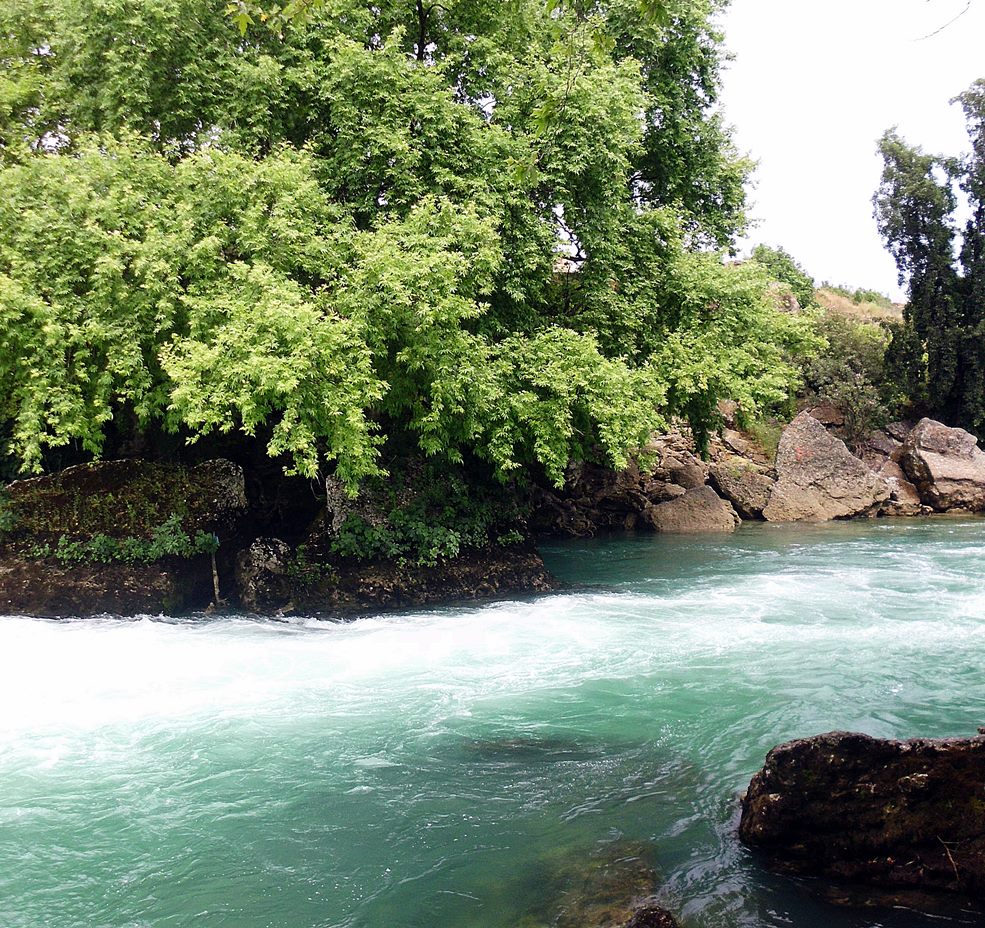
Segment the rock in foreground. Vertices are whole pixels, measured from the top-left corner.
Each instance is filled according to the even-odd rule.
[[[872,472],[863,462],[851,454],[844,442],[829,433],[819,421],[807,412],[803,412],[792,421],[781,436],[776,459],[777,484],[772,490],[769,503],[763,511],[764,519],[773,522],[811,521],[819,522],[862,515],[870,512],[890,497],[890,489],[886,481]]]
[[[961,429],[948,427],[925,417],[907,436],[900,454],[900,463],[910,480],[915,484],[923,502],[938,511],[963,510],[975,512],[985,510],[985,453],[978,446],[975,436]]]
[[[765,852],[779,869],[865,883],[893,890],[955,891],[980,896],[985,890],[985,737],[950,739],[882,740],[859,734],[836,732],[782,745],[769,752],[764,768],[755,775],[743,800],[739,836],[744,843]]]

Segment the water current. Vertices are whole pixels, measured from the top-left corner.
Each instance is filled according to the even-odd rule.
[[[0,619],[0,927],[13,928],[526,928],[550,924],[560,873],[611,848],[638,847],[661,876],[660,898],[690,928],[909,928],[985,924],[985,916],[958,906],[932,917],[900,909],[846,909],[817,896],[812,885],[772,875],[736,842],[737,796],[775,743],[839,728],[898,737],[970,735],[985,721],[985,521],[941,519],[789,527],[750,526],[723,538],[636,537],[555,544],[544,555],[566,590],[534,599],[335,621],[154,617],[68,621]]]

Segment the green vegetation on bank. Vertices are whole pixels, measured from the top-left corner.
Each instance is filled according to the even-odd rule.
[[[167,557],[190,558],[200,554],[213,554],[218,550],[219,542],[215,535],[202,531],[197,531],[192,538],[182,529],[180,516],[175,515],[151,530],[149,539],[131,536],[120,538],[99,534],[83,540],[73,540],[62,534],[54,545],[46,543],[29,547],[22,552],[33,558],[53,558],[64,564],[105,564],[120,563],[131,564],[155,562]]]
[[[718,0],[657,4],[644,16],[637,0],[588,5],[531,0],[435,4],[422,20],[414,4],[332,0],[282,31],[238,29],[219,0],[8,0],[0,6],[0,332],[0,428],[8,460],[27,473],[42,471],[54,448],[69,447],[98,457],[112,432],[173,433],[192,443],[231,433],[253,436],[292,473],[337,475],[350,488],[385,473],[381,449],[392,440],[451,466],[468,455],[503,480],[528,472],[560,484],[571,459],[595,458],[616,466],[673,416],[688,419],[700,441],[716,423],[716,401],[731,397],[753,416],[787,404],[799,378],[797,361],[819,345],[807,319],[775,311],[763,267],[727,265],[720,252],[744,226],[743,185],[749,165],[734,149],[715,109],[722,42],[713,24]]]

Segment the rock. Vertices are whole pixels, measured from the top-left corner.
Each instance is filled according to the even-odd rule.
[[[899,465],[890,458],[885,460],[877,472],[887,483],[890,490],[890,499],[884,506],[884,514],[892,516],[917,516],[923,514],[925,510],[916,487],[909,481]]]
[[[719,439],[722,447],[720,453],[714,453],[714,445],[717,443],[713,441],[713,458],[718,459],[723,456],[737,455],[759,464],[772,465],[772,457],[765,452],[751,437],[744,433],[733,429],[726,428],[721,431]]]
[[[900,454],[900,465],[917,489],[923,502],[938,511],[962,510],[976,512],[985,510],[985,453],[979,448],[975,437],[962,429],[950,428],[928,418],[923,418],[907,437]]]
[[[65,617],[82,618],[106,614],[118,615],[177,614],[207,607],[213,599],[212,571],[207,558],[184,560],[172,558],[150,564],[81,564],[63,565],[50,558],[40,559],[7,555],[0,558],[0,615],[26,615],[58,618]]]
[[[618,471],[588,462],[572,463],[567,470],[565,487],[560,491],[539,487],[531,492],[529,526],[536,535],[590,536],[603,531],[622,530],[648,526],[646,512],[655,505],[682,496],[689,489],[704,485],[708,478],[708,466],[694,454],[692,440],[676,431],[654,438],[646,450],[647,467],[635,462]]]
[[[810,521],[818,522],[870,513],[891,495],[885,480],[875,474],[850,452],[843,442],[829,433],[821,423],[807,412],[803,412],[788,425],[781,436],[776,459],[777,482],[771,493],[769,502],[763,511],[764,519],[774,522]]]
[[[806,412],[827,428],[840,428],[845,425],[844,413],[837,407],[828,403],[823,403],[810,408]]]
[[[903,444],[885,432],[877,430],[871,433],[855,450],[856,455],[871,469],[878,473],[884,464],[889,461],[896,462]]]
[[[742,842],[765,853],[779,870],[868,883],[895,890],[946,890],[979,895],[985,891],[985,738],[894,741],[840,731],[790,743],[771,750],[761,771],[754,776],[743,799],[739,834]]]
[[[687,490],[703,486],[707,483],[709,470],[708,465],[695,454],[693,441],[679,432],[672,432],[655,437],[647,448],[648,452],[655,455],[655,461],[650,472],[651,477],[669,484],[677,485]]]
[[[637,908],[629,921],[624,924],[623,928],[679,928],[679,924],[672,914],[665,909],[653,903],[647,903]]]
[[[648,844],[620,839],[591,849],[559,848],[557,854],[542,861],[538,881],[546,891],[539,922],[563,928],[648,928],[646,908],[655,908],[651,902],[658,883],[657,874],[650,861],[654,850]],[[668,923],[651,922],[661,927]]]
[[[154,542],[158,536],[176,542],[184,532],[186,545],[200,532],[220,536],[219,571],[228,545],[234,545],[248,510],[243,471],[237,464],[220,459],[189,467],[136,460],[105,461],[75,466],[54,474],[18,481],[4,488],[4,532],[0,534],[0,614],[26,614],[50,616],[87,616],[105,613],[124,614],[175,613],[204,608],[214,600],[212,560],[206,553],[183,557],[165,556],[151,563],[131,563],[102,554],[110,563],[65,563],[54,555],[63,536],[67,544],[103,543],[103,553],[114,543],[118,553],[121,545]]]
[[[889,437],[902,444],[907,438],[914,427],[916,423],[904,421],[899,421],[887,424],[883,430]]]
[[[241,605],[251,611],[263,613],[277,611],[288,607],[292,599],[291,578],[289,572],[292,559],[292,551],[286,543],[276,538],[259,538],[237,555],[235,565],[235,584],[237,596]]]
[[[729,501],[742,519],[759,519],[768,504],[771,493],[776,481],[765,468],[737,455],[731,455],[719,459],[710,467],[710,479],[711,485],[721,497]]]
[[[740,523],[740,519],[730,504],[719,497],[711,487],[702,486],[687,491],[684,495],[678,498],[655,506],[647,511],[646,519],[656,531],[667,533],[701,533],[732,532]]]

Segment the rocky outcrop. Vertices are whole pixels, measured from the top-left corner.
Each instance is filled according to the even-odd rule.
[[[706,485],[710,466],[695,455],[691,439],[677,431],[654,438],[641,457],[643,463],[631,462],[625,469],[617,470],[586,462],[571,464],[568,469],[563,490],[536,488],[531,499],[530,527],[535,534],[585,537],[608,531],[630,530],[650,527],[647,513],[655,506],[682,496],[689,490]]]
[[[647,511],[646,520],[658,532],[687,534],[733,532],[740,523],[740,519],[730,504],[719,497],[711,487],[702,485],[687,491],[684,495],[674,500],[656,505]]]
[[[323,558],[302,548],[292,549],[279,539],[259,539],[236,557],[236,595],[243,607],[260,614],[344,614],[384,608],[401,608],[440,603],[480,601],[508,595],[549,592],[558,586],[537,551],[529,544],[464,550],[457,557],[444,560],[433,566],[422,566],[396,561],[363,561]]]
[[[197,536],[217,536],[224,542],[233,541],[247,513],[244,473],[237,464],[219,459],[188,467],[133,460],[99,462],[72,467],[52,475],[16,481],[3,489],[3,531],[0,535],[0,613],[54,616],[84,616],[104,613],[133,614],[188,611],[207,607],[215,598],[213,566],[205,548],[191,544]]]
[[[797,416],[784,431],[781,437],[776,458],[777,482],[763,511],[764,518],[771,522],[826,521],[871,513],[890,496],[890,488],[884,479],[875,474],[850,452],[844,442],[829,433],[820,422],[805,411]]]
[[[51,558],[40,559],[7,555],[0,557],[0,615],[26,615],[48,617],[87,617],[106,614],[116,615],[175,614],[207,608],[213,598],[213,578],[208,558],[187,559],[169,558],[150,564],[62,564]]]
[[[772,750],[743,798],[739,834],[742,842],[765,853],[775,866],[786,871],[868,883],[897,890],[947,890],[979,895],[985,892],[985,738],[898,741],[877,739],[861,734],[836,732],[786,744]]]
[[[900,465],[917,489],[923,502],[938,512],[957,510],[976,512],[985,510],[985,453],[979,448],[975,437],[962,429],[950,428],[926,417],[915,426],[903,443],[899,459]]]

